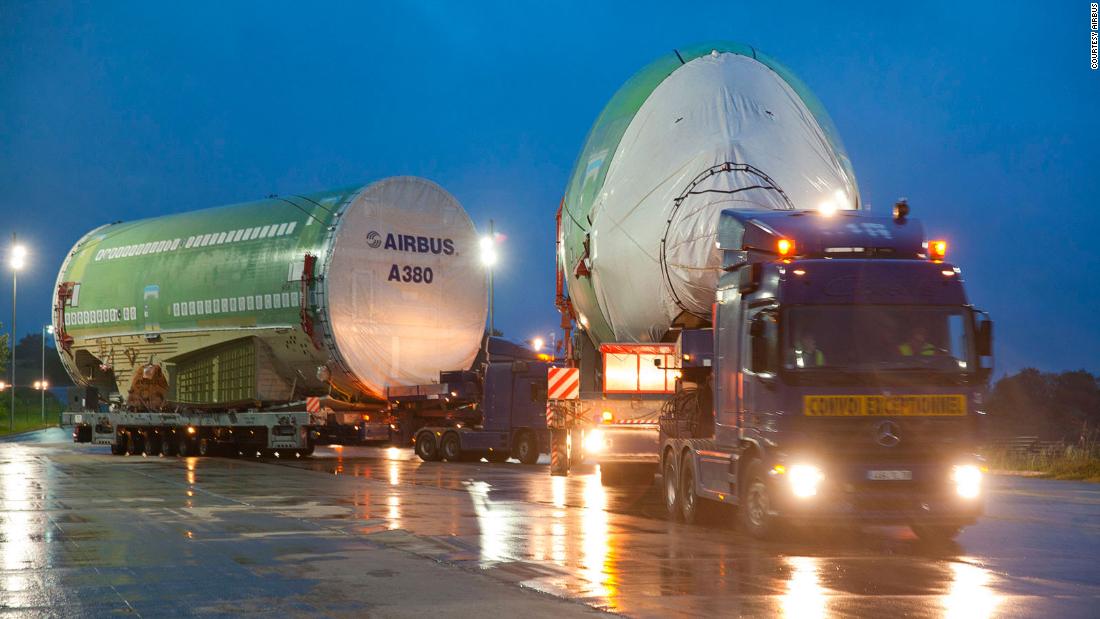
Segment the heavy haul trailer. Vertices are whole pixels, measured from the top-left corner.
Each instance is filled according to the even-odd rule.
[[[111,412],[86,411],[65,413],[63,423],[72,424],[74,441],[111,446],[112,454],[182,456],[241,455],[300,457],[312,455],[315,445],[312,415],[304,411],[219,413],[201,412],[132,412],[119,410]]]
[[[981,464],[974,451],[992,354],[992,323],[967,302],[959,269],[944,261],[945,242],[924,242],[920,224],[905,217],[908,207],[900,202],[894,219],[856,211],[767,213],[726,210],[721,215],[719,245],[723,255],[723,272],[717,289],[713,329],[679,334],[685,342],[678,395],[660,418],[661,482],[669,516],[692,522],[711,504],[737,504],[741,522],[753,535],[768,536],[787,521],[907,524],[922,538],[949,539],[982,513]]]
[[[267,200],[103,226],[81,237],[61,266],[53,302],[55,335],[62,362],[77,385],[98,389],[112,412],[218,417],[218,437],[237,432],[236,416],[273,413],[272,429],[283,414],[301,413],[311,426],[351,425],[386,406],[385,390],[391,386],[424,384],[449,367],[469,367],[478,352],[487,308],[486,282],[477,257],[478,233],[455,198],[430,180],[400,176],[362,186],[302,196],[271,197]],[[306,401],[320,399],[328,410],[308,411]]]
[[[402,426],[415,422],[420,424],[413,433],[416,454],[424,461],[470,461],[485,458],[492,462],[503,462],[513,457],[524,464],[535,464],[542,453],[549,453],[550,437],[546,422],[547,372],[554,364],[545,357],[515,345],[491,338],[486,362],[476,366],[479,370],[442,372],[438,384],[390,389],[390,397],[394,413]]]

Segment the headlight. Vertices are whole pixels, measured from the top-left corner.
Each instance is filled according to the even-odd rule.
[[[593,430],[585,434],[584,441],[584,448],[586,453],[597,453],[603,451],[604,447],[605,447],[604,434],[601,430]]]
[[[977,497],[981,491],[982,473],[980,468],[975,465],[957,465],[953,467],[952,478],[955,484],[956,492],[960,497],[969,499]]]
[[[824,476],[820,469],[812,465],[801,464],[790,466],[787,472],[793,494],[800,498],[806,498],[814,496],[817,494],[818,487]]]

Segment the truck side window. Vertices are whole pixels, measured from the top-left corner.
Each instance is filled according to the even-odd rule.
[[[751,360],[751,370],[756,373],[776,373],[778,366],[778,323],[776,313],[772,311],[762,311],[754,317],[750,326]]]

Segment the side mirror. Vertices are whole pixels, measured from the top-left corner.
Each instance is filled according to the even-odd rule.
[[[764,313],[754,318],[750,324],[750,348],[751,358],[750,368],[754,373],[761,374],[774,373],[776,368],[774,363],[775,331],[769,329],[768,319]]]
[[[976,351],[979,356],[984,357],[992,356],[993,352],[993,324],[992,320],[986,319],[979,322],[976,337]]]
[[[757,316],[750,325],[750,336],[753,338],[758,338],[763,336],[765,332],[765,325],[763,319]]]

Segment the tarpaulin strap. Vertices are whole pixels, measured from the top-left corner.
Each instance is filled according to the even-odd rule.
[[[763,189],[773,191],[779,194],[786,205],[785,210],[794,210],[794,205],[786,194],[770,177],[760,170],[748,164],[726,162],[712,166],[695,177],[674,201],[674,205],[667,219],[665,232],[662,236],[660,244],[659,262],[670,293],[676,305],[684,311],[694,315],[682,301],[677,294],[672,282],[668,266],[666,251],[666,240],[671,229],[671,225],[680,207],[689,195],[696,195],[704,193],[717,193],[729,195],[755,189]],[[728,190],[714,189],[706,189],[699,191],[695,191],[696,187],[705,180],[716,175],[730,172],[744,172],[760,178],[758,184]]]
[[[57,296],[57,303],[54,309],[55,313],[55,331],[57,339],[62,349],[67,353],[71,355],[71,348],[74,338],[67,333],[65,322],[65,314],[64,310],[72,298],[76,282],[63,282],[58,285]]]
[[[322,348],[315,335],[314,322],[310,310],[310,304],[309,300],[310,288],[314,280],[314,273],[317,257],[310,253],[305,253],[303,261],[303,268],[300,283],[301,288],[300,295],[300,319],[302,330],[309,336],[311,341],[317,349]]]

